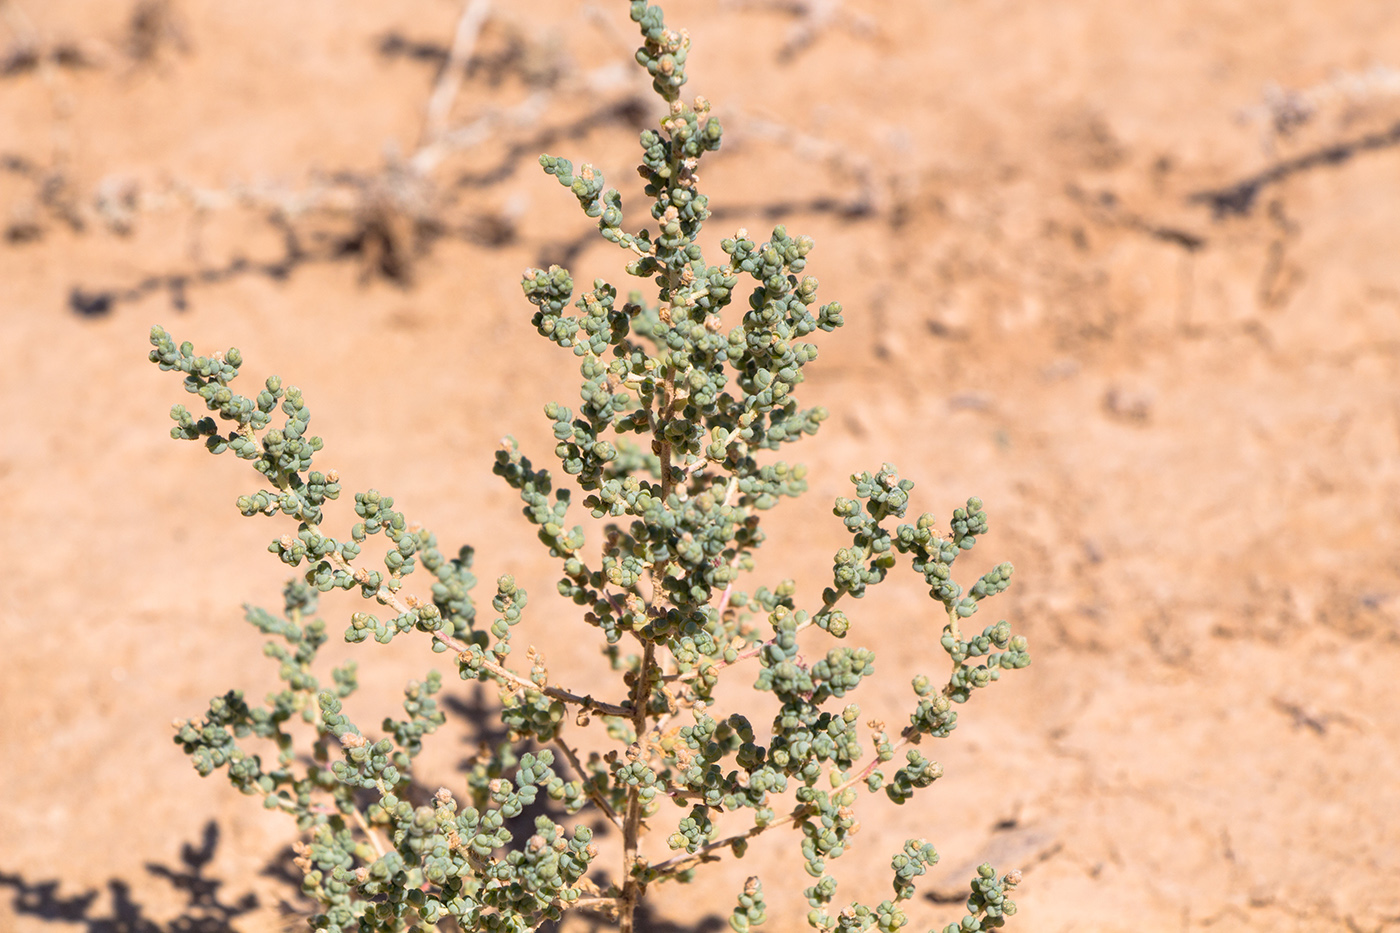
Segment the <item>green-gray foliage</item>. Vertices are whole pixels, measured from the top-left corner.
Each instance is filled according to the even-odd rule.
[[[658,129],[641,133],[642,165],[656,231],[625,229],[620,196],[593,166],[542,155],[541,166],[574,194],[604,237],[629,253],[627,273],[652,285],[650,297],[597,280],[578,299],[566,269],[529,270],[522,284],[540,333],[579,358],[581,406],[546,405],[566,483],[529,461],[510,438],[496,456],[495,472],[519,493],[526,517],[560,568],[559,592],[580,607],[622,684],[611,700],[582,694],[555,683],[532,648],[527,672],[512,665],[512,631],[528,601],[511,576],[499,577],[488,615],[476,612],[472,549],[451,556],[375,489],[353,495],[357,521],[339,538],[326,528],[326,504],[342,494],[336,471],[312,469],[323,442],[307,433],[309,413],[300,392],[273,376],[253,398],[235,393],[239,351],[200,357],[156,326],[150,358],[205,401],[206,418],[175,406],[173,435],[251,461],[266,485],[236,503],[243,515],[288,515],[297,528],[274,539],[268,549],[303,574],[287,586],[281,616],[249,607],[246,619],[266,635],[285,687],[254,707],[236,690],[214,699],[203,719],[178,724],[176,739],[204,776],[222,768],[236,788],[292,815],[305,836],[296,858],[321,931],[383,931],[430,927],[450,916],[468,930],[526,931],[576,908],[614,918],[629,932],[638,903],[659,883],[691,880],[698,865],[743,852],[759,833],[792,825],[813,884],[805,889],[811,926],[820,931],[897,930],[918,877],[939,857],[925,840],[912,839],[891,859],[893,898],[839,906],[829,864],[850,846],[860,798],[881,794],[902,805],[943,773],[918,747],[956,727],[955,704],[1030,658],[1005,621],[964,632],[983,599],[1006,589],[1012,566],[1002,562],[965,591],[952,577],[953,564],[988,527],[979,499],[954,512],[946,534],[929,513],[902,524],[913,483],[888,466],[852,477],[855,495],[834,504],[852,542],[835,554],[831,583],[812,610],[799,609],[793,583],[739,589],[763,541],[760,513],[806,491],[805,469],[765,455],[818,430],[826,410],[801,407],[792,393],[817,352],[809,337],[843,324],[840,304],[816,305],[817,281],[803,274],[813,241],[777,227],[765,243],[739,232],[721,243],[727,259],[708,265],[696,238],[710,210],[697,185],[696,163],[721,143],[721,128],[705,101],[680,102],[689,38],[665,27],[660,9],[639,1],[630,6],[645,40],[637,55],[669,109]],[[429,797],[412,779],[424,738],[444,723],[437,671],[406,685],[402,719],[385,718],[376,735],[347,719],[341,701],[357,688],[354,665],[317,676],[314,661],[328,635],[315,614],[318,592],[352,590],[381,608],[351,614],[345,640],[384,642],[415,631],[453,659],[461,679],[496,684],[508,740],[475,759],[462,797],[444,789]],[[840,645],[810,664],[799,653],[799,634],[813,625],[842,640],[853,630],[843,605],[885,579],[900,554],[908,555],[946,616],[940,641],[951,668],[915,677],[907,725],[892,732],[843,699],[876,671],[873,651]],[[983,866],[971,884],[967,916],[948,931],[998,928],[1016,908],[1006,893],[1020,878]],[[728,675],[750,678],[777,711],[769,724],[714,708],[714,686]],[[606,819],[621,839],[622,864],[603,867],[589,828],[568,818],[587,808]],[[738,933],[764,922],[764,890],[756,876],[745,885],[729,921]],[[604,524],[600,548],[568,521],[580,508]],[[639,848],[645,821],[675,854],[649,860]],[[388,539],[381,568],[359,561],[362,543],[375,534]],[[721,837],[716,816],[748,810],[748,829]],[[726,329],[720,314],[738,297],[743,319]],[[611,741],[613,752],[580,756],[577,746]],[[532,834],[509,822],[533,806]],[[272,761],[252,750],[252,738],[271,740]],[[594,722],[608,737],[574,738]],[[420,567],[430,578],[416,590],[409,579]]]

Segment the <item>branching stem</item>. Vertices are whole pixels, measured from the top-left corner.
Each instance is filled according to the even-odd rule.
[[[505,681],[523,690],[537,691],[545,696],[578,706],[585,710],[603,715],[630,718],[634,711],[629,707],[599,701],[588,695],[581,695],[554,686],[540,686],[484,656],[474,658],[473,662],[499,680]],[[434,637],[461,655],[472,653],[468,645],[442,632],[435,632]]]
[[[635,912],[646,884],[637,876],[639,839],[641,827],[642,803],[639,787],[628,787],[625,818],[623,825],[623,844],[624,848],[623,871],[624,881],[619,903],[620,920],[619,927],[620,933],[632,933]],[[641,663],[636,673],[631,696],[633,710],[632,723],[639,747],[647,726],[647,712],[653,671],[655,667],[655,644],[646,641]]]
[[[599,701],[588,695],[581,695],[553,686],[540,686],[489,658],[482,656],[474,662],[498,680],[507,682],[521,689],[537,691],[547,696],[602,715],[632,718],[633,710],[629,707]],[[386,583],[380,587],[375,597],[381,604],[388,606],[402,614],[410,611],[413,606]],[[447,646],[459,655],[471,654],[470,646],[441,631],[433,632],[433,637]],[[333,552],[325,558],[335,567],[353,575],[356,568],[338,552]],[[319,528],[308,524],[311,529],[319,534]]]
[[[756,825],[745,831],[710,842],[699,848],[696,852],[674,857],[651,867],[652,876],[659,878],[673,875],[705,862],[718,860],[719,856],[712,854],[737,842],[753,838],[769,830],[791,824],[817,812],[817,808],[810,804],[800,804],[785,816],[762,826]],[[829,796],[834,798],[867,779],[882,762],[876,755],[850,778],[831,791]],[[908,728],[892,749],[896,751],[914,742],[914,733]]]
[[[614,826],[621,830],[623,826],[622,820],[606,799],[594,788],[588,779],[588,775],[575,751],[565,742],[562,736],[556,735],[554,741],[566,758],[578,776],[587,794],[592,801]]]

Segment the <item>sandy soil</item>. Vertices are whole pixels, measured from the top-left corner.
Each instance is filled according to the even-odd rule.
[[[1035,664],[968,705],[956,734],[934,750],[948,776],[903,810],[869,804],[860,847],[840,864],[844,895],[884,898],[888,856],[911,831],[933,840],[944,859],[910,912],[914,930],[960,917],[956,889],[984,856],[1025,872],[1015,930],[1379,930],[1400,928],[1400,564],[1395,560],[1400,513],[1400,223],[1400,20],[1373,0],[1014,4],[1004,0],[740,4],[675,0],[669,18],[694,34],[691,91],[710,97],[729,131],[702,175],[718,211],[709,238],[781,222],[818,240],[810,269],[847,309],[848,328],[823,340],[803,397],[834,412],[821,435],[794,453],[811,465],[813,493],[775,516],[763,579],[792,576],[814,601],[842,532],[829,507],[851,473],[891,461],[918,482],[914,508],[943,514],[975,493],[993,522],[973,562],[1014,561],[1018,577],[994,610],[1030,636]],[[273,680],[239,604],[277,605],[282,569],[264,550],[274,523],[240,519],[232,499],[256,485],[245,467],[169,441],[167,411],[184,393],[145,360],[147,330],[157,321],[206,350],[238,345],[251,375],[278,373],[305,390],[326,454],[351,489],[382,488],[445,541],[475,544],[482,577],[511,571],[536,594],[525,637],[547,644],[557,677],[606,689],[602,662],[564,647],[587,632],[570,607],[551,601],[553,570],[489,466],[497,438],[510,431],[543,460],[549,444],[542,402],[575,398],[571,363],[534,334],[517,282],[521,268],[566,261],[579,279],[621,276],[619,258],[532,160],[542,150],[597,163],[636,205],[635,131],[655,114],[628,62],[634,42],[624,3],[497,2],[443,126],[467,129],[461,146],[424,168],[425,109],[461,8],[445,0],[215,4],[16,0],[0,4],[0,314],[5,597],[0,610],[0,930],[249,931],[286,927],[284,863],[291,827],[215,780],[200,781],[169,740],[169,724],[234,684],[258,696]],[[775,930],[804,929],[790,836],[661,897],[649,927],[717,930],[746,871],[764,869]],[[908,572],[858,606],[856,640],[877,650],[885,680],[860,700],[893,720],[937,626]],[[366,664],[363,719],[432,661],[423,645],[397,644]],[[472,747],[470,717],[457,716],[428,765],[441,783]],[[481,699],[453,687],[459,711]]]

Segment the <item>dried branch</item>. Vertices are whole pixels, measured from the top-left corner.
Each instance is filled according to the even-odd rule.
[[[466,0],[456,26],[453,42],[448,57],[441,70],[427,104],[425,119],[418,147],[419,150],[438,142],[446,130],[448,118],[461,86],[480,31],[490,12],[490,0]]]

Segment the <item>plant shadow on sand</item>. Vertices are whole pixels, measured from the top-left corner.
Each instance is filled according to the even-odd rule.
[[[106,884],[110,903],[104,908],[99,903],[102,892],[96,887],[75,895],[62,895],[60,880],[30,881],[20,874],[0,872],[0,887],[13,889],[13,913],[52,923],[79,924],[86,933],[235,933],[234,920],[257,909],[260,903],[254,894],[246,893],[233,902],[224,902],[221,892],[225,881],[205,874],[216,852],[220,836],[218,825],[212,820],[205,825],[200,844],[182,844],[179,867],[147,862],[146,871],[167,881],[185,900],[177,916],[161,922],[146,916],[146,906],[134,899],[131,883],[120,878],[110,878]]]

